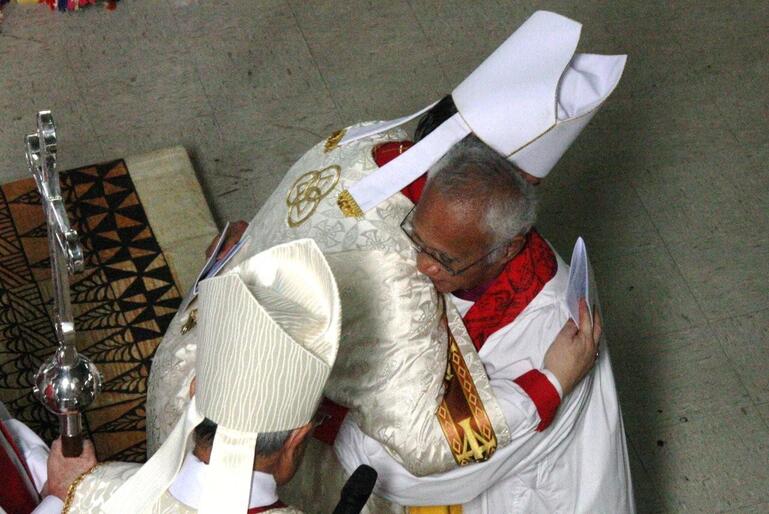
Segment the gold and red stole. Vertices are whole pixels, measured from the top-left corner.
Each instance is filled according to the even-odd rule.
[[[508,264],[500,275],[483,291],[463,318],[464,323],[476,349],[480,350],[490,335],[513,322],[517,317],[540,292],[557,271],[557,262],[554,254],[544,239],[537,232],[531,231],[523,248]],[[448,348],[447,369],[445,382],[446,394],[437,412],[440,423],[458,466],[486,460],[493,454],[497,447],[494,431],[461,352],[452,334],[448,332]]]

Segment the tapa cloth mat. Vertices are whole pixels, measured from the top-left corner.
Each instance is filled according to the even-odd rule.
[[[174,148],[135,158],[79,168],[61,173],[62,191],[73,228],[77,229],[85,254],[86,271],[71,278],[70,287],[79,350],[93,360],[103,374],[103,390],[84,417],[84,425],[95,445],[99,460],[145,461],[145,404],[147,380],[154,352],[180,303],[182,296],[204,259],[204,249],[217,231],[184,149]],[[57,344],[51,318],[52,294],[50,263],[45,220],[35,184],[31,177],[0,186],[0,398],[13,415],[30,426],[48,442],[58,435],[58,421],[32,396],[32,382],[39,365],[52,354]]]

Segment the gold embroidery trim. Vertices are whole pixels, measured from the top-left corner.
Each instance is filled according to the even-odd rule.
[[[288,208],[287,223],[292,229],[299,226],[312,216],[320,203],[326,196],[332,192],[338,183],[341,175],[341,168],[336,164],[319,170],[313,170],[299,176],[287,193],[286,204]]]
[[[345,217],[363,217],[364,213],[361,209],[356,201],[349,192],[348,190],[343,190],[340,194],[337,200],[337,204],[341,211]]]
[[[470,463],[486,461],[497,449],[497,442],[495,433],[458,344],[446,325],[449,343],[446,378],[444,383],[446,392],[436,414],[447,441],[457,464],[462,467]]]
[[[181,335],[184,335],[197,325],[197,308],[191,310],[187,317],[187,318],[181,327],[180,331]]]
[[[327,153],[335,149],[339,144],[339,143],[346,133],[346,129],[341,129],[332,133],[327,139],[324,146],[324,153]]]
[[[449,505],[447,506],[417,506],[407,507],[407,514],[463,514],[463,509],[462,505]]]
[[[68,514],[74,501],[76,490],[80,483],[98,467],[101,466],[99,462],[87,471],[79,475],[69,486],[62,510],[62,514]]]

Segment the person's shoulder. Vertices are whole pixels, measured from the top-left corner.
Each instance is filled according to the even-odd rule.
[[[334,131],[318,144],[315,148],[320,147],[324,153],[329,153],[339,148],[364,148],[368,149],[379,146],[383,143],[393,142],[396,143],[407,142],[411,145],[406,132],[400,127],[396,127],[383,129],[382,125],[388,123],[380,121],[368,121],[357,123],[344,128]]]
[[[111,461],[107,461],[96,466],[93,471],[88,474],[104,479],[126,479],[133,475],[141,468],[141,464],[128,462]]]
[[[77,479],[72,487],[72,496],[64,502],[69,508],[69,512],[88,513],[101,513],[104,505],[120,486],[140,469],[140,464],[124,462],[107,462],[98,464],[88,472]]]

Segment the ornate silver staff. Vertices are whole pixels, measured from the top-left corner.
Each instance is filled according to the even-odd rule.
[[[28,166],[36,182],[47,223],[47,231],[51,262],[54,306],[53,313],[56,335],[59,346],[54,355],[42,364],[35,378],[34,393],[47,409],[59,417],[63,454],[71,458],[82,454],[82,435],[81,412],[91,403],[101,387],[101,376],[95,365],[88,359],[77,352],[75,341],[75,330],[69,288],[69,273],[82,272],[84,265],[83,253],[76,231],[70,227],[61,192],[59,177],[56,167],[56,155],[57,145],[55,125],[50,111],[40,111],[37,115],[37,132],[26,136],[25,141]]]

